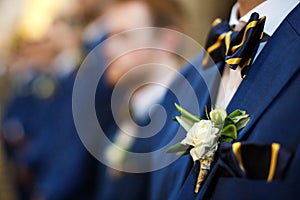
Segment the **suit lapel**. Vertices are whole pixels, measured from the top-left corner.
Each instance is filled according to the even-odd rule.
[[[294,28],[300,26],[300,19],[296,20],[294,18],[299,18],[300,12],[300,6],[296,6],[298,7],[293,11],[269,40],[265,47],[251,67],[247,77],[242,83],[229,105],[227,109],[228,114],[236,109],[246,110],[250,115],[251,119],[249,123],[239,134],[239,141],[245,138],[250,129],[276,97],[293,76],[299,69],[300,65],[300,56],[298,56],[300,49],[300,41],[299,32]]]

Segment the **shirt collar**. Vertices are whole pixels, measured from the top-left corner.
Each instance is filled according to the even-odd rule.
[[[262,3],[250,11],[245,15],[238,19],[238,11],[239,5],[237,2],[233,7],[231,13],[229,24],[232,25],[236,25],[240,22],[246,22],[249,20],[252,13],[256,12],[261,16],[266,16],[266,21],[264,29],[264,31],[267,35],[272,36],[275,31],[288,14],[295,8],[300,1],[298,0],[284,0],[286,1],[278,0],[266,0],[266,1]]]

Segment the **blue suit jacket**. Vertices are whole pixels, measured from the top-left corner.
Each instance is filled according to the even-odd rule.
[[[131,199],[146,199],[148,195],[147,190],[149,187],[149,173],[130,173],[126,172],[118,171],[107,166],[99,162],[97,171],[96,194],[96,199],[124,200]],[[104,75],[100,80],[98,86],[96,94],[96,109],[98,121],[107,137],[112,141],[114,141],[114,139],[119,130],[118,126],[114,120],[111,108],[111,104],[112,88],[106,84],[105,77]],[[147,142],[142,139],[135,139],[134,144],[130,147],[130,151],[136,152],[140,152],[142,151],[147,152],[146,144]],[[143,124],[148,123],[143,120],[140,120],[135,123]],[[117,174],[119,175],[112,175]]]
[[[15,97],[7,108],[6,113],[3,120],[5,124],[11,120],[17,120],[20,124],[12,129],[6,131],[8,135],[13,134],[10,130],[20,131],[24,131],[24,138],[18,146],[8,144],[12,156],[17,166],[25,166],[28,171],[34,178],[34,182],[30,182],[32,185],[24,187],[24,183],[19,185],[20,199],[27,199],[32,195],[33,189],[42,194],[47,199],[83,199],[90,198],[93,194],[93,181],[96,168],[96,161],[87,151],[81,142],[78,136],[74,125],[72,113],[72,91],[75,73],[69,76],[59,80],[57,80],[58,84],[55,92],[49,99],[41,99],[30,92],[32,87],[30,83],[28,86],[28,93],[22,96]],[[21,130],[14,130],[17,128]]]
[[[270,144],[274,142],[280,143],[282,147],[291,151],[293,155],[284,178],[278,181],[268,182],[264,180],[252,180],[243,178],[231,177],[222,177],[218,172],[221,166],[221,162],[218,158],[212,168],[207,178],[198,194],[193,193],[199,171],[199,163],[193,166],[190,156],[186,156],[179,159],[167,167],[156,172],[152,173],[152,187],[150,192],[152,199],[269,199],[299,199],[300,195],[300,174],[298,170],[300,165],[300,124],[298,123],[298,114],[300,110],[299,100],[300,98],[300,78],[299,74],[300,62],[299,51],[300,53],[300,5],[298,5],[287,17],[269,40],[265,47],[250,68],[247,77],[243,82],[227,108],[228,113],[238,109],[246,110],[250,115],[251,120],[248,124],[239,134],[238,141],[250,141],[256,143]],[[207,100],[208,93],[207,88],[201,85],[201,80],[196,81],[193,67],[189,67],[183,74],[191,83],[197,94],[201,111],[211,102]],[[170,128],[161,141],[166,141],[173,137],[176,130]],[[213,73],[214,69],[203,70],[199,70],[205,74]],[[155,162],[163,162],[163,156],[160,159],[155,157]],[[174,109],[168,109],[169,113],[174,113]],[[177,87],[183,89],[177,80]],[[187,110],[194,111],[188,105]],[[171,103],[167,99],[165,103]]]

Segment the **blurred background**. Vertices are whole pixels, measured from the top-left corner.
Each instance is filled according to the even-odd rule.
[[[73,51],[75,62],[80,62],[83,45],[86,41],[91,40],[102,32],[95,26],[88,27],[102,15],[105,5],[110,0],[10,0],[0,0],[0,91],[0,114],[3,109],[3,104],[7,99],[7,95],[12,92],[9,87],[10,84],[8,75],[19,76],[25,76],[26,72],[35,65],[29,62],[51,62],[55,56],[53,51],[65,51],[63,50]],[[212,21],[217,17],[228,18],[230,8],[233,4],[234,0],[219,1],[215,0],[177,0],[186,10],[188,20],[185,33],[197,41],[202,45],[205,45],[205,39],[210,27]],[[42,69],[46,71],[51,69]]]
[[[3,76],[9,71],[13,73],[17,73],[28,70],[28,60],[32,60],[29,54],[37,54],[33,51],[41,52],[37,49],[49,48],[55,51],[72,47],[74,51],[81,46],[83,40],[88,40],[91,35],[96,35],[99,30],[85,31],[89,25],[101,15],[108,0],[20,0],[0,0],[0,75]],[[186,10],[188,21],[186,25],[186,34],[192,37],[202,45],[204,45],[206,36],[209,30],[211,22],[217,17],[227,18],[229,13],[230,8],[233,4],[233,0],[220,1],[214,0],[178,0]],[[42,51],[49,55],[40,55],[39,61],[42,62],[50,58],[54,52],[48,52]],[[6,87],[3,88],[1,83],[1,93]],[[26,66],[22,66],[22,62],[26,62]],[[46,44],[47,42],[52,44]]]
[[[61,149],[74,155],[64,167],[73,166],[78,162],[87,166],[95,160],[71,162],[82,154],[88,154],[84,149],[64,148],[68,144],[76,144],[80,147],[80,140],[75,138],[70,141],[70,135],[64,135],[65,139],[57,139],[52,135],[67,132],[77,132],[72,125],[71,104],[71,98],[74,74],[84,58],[97,44],[105,39],[105,30],[102,23],[102,15],[111,1],[106,0],[0,0],[0,106],[1,128],[2,132],[0,136],[0,200],[21,199],[56,199],[54,194],[58,194],[62,190],[69,193],[61,196],[66,196],[70,199],[90,199],[85,194],[91,194],[93,186],[86,185],[84,189],[79,183],[69,184],[72,179],[81,179],[80,172],[85,177],[82,182],[86,181],[92,185],[91,179],[82,172],[87,168],[69,170],[69,173],[57,171],[53,163],[64,163],[63,157],[57,156],[57,152],[51,152],[52,148]],[[203,46],[212,21],[218,17],[227,19],[234,0],[221,1],[217,0],[177,0],[186,11],[185,33],[197,41]],[[51,188],[57,177],[62,178],[55,188]],[[50,140],[52,147],[47,147]]]

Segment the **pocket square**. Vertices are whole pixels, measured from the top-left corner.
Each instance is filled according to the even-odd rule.
[[[246,142],[237,142],[232,144],[226,143],[221,144],[219,151],[219,155],[221,160],[222,170],[221,170],[223,175],[228,177],[238,177],[259,180],[265,180],[269,182],[276,180],[282,180],[286,171],[292,156],[292,153],[282,147],[277,143],[267,144],[258,144]]]

